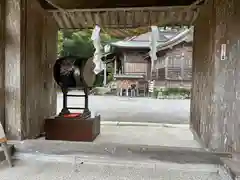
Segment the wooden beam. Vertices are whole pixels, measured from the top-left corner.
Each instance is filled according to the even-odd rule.
[[[75,29],[79,28],[79,25],[76,20],[75,13],[68,13],[70,23],[71,23],[73,28]]]
[[[86,18],[87,26],[90,27],[94,27],[95,25],[95,24],[94,20],[92,16],[92,12],[84,12],[84,14]]]
[[[76,21],[79,25],[79,27],[84,28],[85,28],[87,22],[84,15],[82,14],[84,13],[80,13],[74,12],[76,19],[75,18]]]
[[[99,12],[122,11],[140,11],[140,12],[144,10],[145,11],[160,11],[158,12],[165,11],[170,11],[183,10],[190,9],[188,10],[194,9],[202,7],[198,5],[193,7],[185,6],[174,6],[156,7],[143,7],[145,8],[140,7],[124,8],[102,8],[84,9],[66,9],[63,11],[70,12]],[[53,12],[60,11],[57,9],[53,9],[55,10],[46,10],[49,12]]]
[[[102,23],[101,13],[99,12],[95,13],[94,14],[95,24],[100,25],[98,26],[103,27],[103,21]]]
[[[91,28],[97,24],[101,23],[101,27],[116,28],[135,28],[154,25],[161,26],[166,25],[179,24],[183,23],[184,25],[189,23],[189,25],[193,22],[192,18],[196,17],[194,16],[196,9],[190,9],[186,10],[187,7],[183,8],[184,7],[165,7],[164,9],[160,8],[152,7],[148,7],[143,9],[136,8],[126,9],[121,8],[112,10],[108,9],[93,9],[89,10],[87,9],[72,11],[73,10],[67,11],[69,10],[50,11],[53,15],[62,29],[63,27],[70,28]],[[74,16],[70,15],[72,14],[77,14]],[[77,23],[79,25],[76,27]]]
[[[60,29],[61,28],[66,28],[63,22],[63,18],[62,20],[61,16],[59,16],[59,13],[61,12],[53,12],[53,14],[52,14],[54,19],[55,19]]]
[[[2,125],[4,129],[5,127],[5,42],[6,24],[5,19],[6,21],[6,0],[1,0],[0,3],[0,100],[1,98],[0,105],[0,122]]]
[[[109,12],[107,11],[103,13],[102,12],[102,17],[103,21],[102,19],[103,25],[104,28],[108,23],[109,21]]]
[[[64,9],[71,9],[76,8],[74,9],[79,9],[90,8],[88,9],[95,8],[120,8],[141,7],[149,7],[154,6],[158,7],[169,6],[187,6],[191,4],[197,0],[183,0],[179,1],[173,0],[163,0],[159,1],[153,0],[144,1],[134,0],[114,0],[116,1],[108,0],[91,1],[85,0],[80,0],[82,1],[76,0],[39,0],[42,5],[45,9],[54,9],[55,5],[59,6]],[[48,3],[45,2],[47,1]]]
[[[61,12],[60,11],[60,15],[61,15],[66,28],[70,29],[73,28],[69,20],[69,17],[67,13]]]

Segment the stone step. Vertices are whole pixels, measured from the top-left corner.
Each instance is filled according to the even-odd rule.
[[[199,177],[210,180],[232,180],[224,167],[220,157],[231,157],[226,153],[213,153],[205,151],[200,148],[191,148],[155,146],[135,145],[131,145],[112,143],[97,144],[93,143],[57,141],[33,140],[27,140],[22,142],[21,141],[15,142],[16,152],[13,157],[21,161],[35,161],[35,160],[48,163],[52,163],[56,162],[61,163],[69,163],[73,164],[74,169],[78,169],[83,170],[81,165],[88,166],[106,166],[126,168],[145,169],[152,169],[155,171],[164,173],[166,172],[171,173],[166,176],[177,177],[184,173],[187,175],[184,179],[188,179],[191,175],[195,177]],[[169,172],[169,167],[172,172]]]
[[[50,164],[57,163],[53,166],[60,166],[58,165],[69,164],[66,166],[71,167],[68,171],[80,172],[82,175],[86,173],[91,169],[91,172],[96,172],[100,170],[95,167],[98,167],[106,172],[110,173],[113,168],[115,173],[120,173],[119,176],[124,177],[128,174],[137,171],[141,178],[147,173],[149,177],[145,177],[144,179],[182,179],[186,180],[190,179],[213,180],[232,180],[226,170],[222,165],[217,164],[205,164],[206,162],[200,162],[199,159],[196,161],[188,161],[192,155],[187,154],[187,155],[182,152],[174,156],[171,153],[167,155],[166,152],[162,154],[162,158],[158,159],[142,157],[143,156],[123,156],[119,157],[115,155],[116,156],[112,156],[105,154],[96,154],[92,153],[88,154],[87,153],[67,154],[64,155],[58,154],[27,153],[16,152],[14,156],[18,161],[29,162],[35,161],[39,167],[39,163],[45,163],[44,167],[46,167]],[[167,159],[175,160],[180,158],[185,159],[187,162],[171,162]],[[132,177],[136,177],[135,173]],[[126,179],[134,179],[130,177]]]
[[[102,144],[83,142],[77,142],[57,141],[35,140],[29,140],[22,142],[15,142],[15,146],[16,152],[26,154],[34,154],[57,155],[65,155],[88,154],[92,154],[105,155],[113,157],[131,157],[152,159],[180,163],[191,163],[214,164],[221,164],[220,157],[226,157],[231,158],[231,154],[225,153],[216,153],[208,152],[200,148],[170,147],[163,146],[135,145],[115,143],[100,143]]]
[[[14,174],[10,168],[5,168],[1,173],[1,179],[11,180],[17,177],[21,178],[21,180],[52,179],[63,179],[74,180],[85,179],[112,180],[116,179],[137,180],[143,179],[160,180],[228,180],[233,180],[226,175],[225,176],[225,171],[222,167],[218,167],[213,165],[198,165],[194,164],[184,165],[179,164],[167,163],[150,163],[135,161],[131,161],[124,159],[120,160],[112,159],[108,159],[104,162],[102,159],[100,163],[97,159],[91,158],[90,157],[82,161],[82,159],[75,164],[67,162],[59,162],[58,158],[51,161],[49,161],[49,157],[47,160],[36,160],[34,156],[32,159],[18,160],[14,169]],[[0,165],[0,168],[3,169],[3,165]]]

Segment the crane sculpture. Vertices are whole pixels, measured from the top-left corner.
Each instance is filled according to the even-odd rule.
[[[95,63],[93,62],[93,58],[81,58],[77,56],[65,56],[57,59],[53,68],[53,76],[56,82],[61,89],[63,94],[63,107],[60,113],[54,117],[52,117],[45,119],[45,127],[44,127],[47,140],[58,140],[81,141],[92,141],[99,135],[100,131],[100,116],[92,117],[88,105],[88,98],[89,90],[93,85],[95,80],[96,74],[94,73]],[[68,107],[67,100],[68,97],[80,98],[84,98],[84,107]],[[68,94],[73,90],[78,90],[83,91],[84,94]],[[71,109],[82,110],[82,112],[76,113],[71,113],[70,111]]]

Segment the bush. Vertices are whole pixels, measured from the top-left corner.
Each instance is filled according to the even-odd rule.
[[[161,93],[161,95],[164,96],[182,96],[187,97],[185,96],[189,97],[190,95],[190,90],[183,88],[165,88],[163,89],[157,90],[155,91],[159,93],[160,91]]]
[[[156,88],[154,88],[153,93],[153,97],[157,98],[158,96],[158,92],[159,94],[160,90]]]

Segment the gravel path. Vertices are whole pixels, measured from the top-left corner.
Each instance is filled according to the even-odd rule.
[[[133,98],[110,96],[90,96],[89,101],[89,105],[92,112],[101,114],[102,121],[112,121],[135,122],[147,122],[158,123],[181,124],[189,124],[190,108],[190,100],[166,100],[146,98]],[[69,106],[80,107],[78,106],[83,106],[84,102],[82,98],[74,98],[70,97],[68,101]],[[60,112],[62,105],[62,96],[58,94],[58,104],[57,111]],[[79,92],[70,92],[73,94],[79,94]]]

